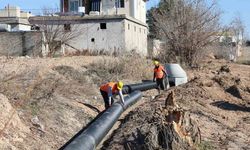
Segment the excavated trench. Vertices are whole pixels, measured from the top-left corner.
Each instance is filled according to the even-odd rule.
[[[69,150],[71,149],[78,150],[82,149],[91,150],[96,148],[97,146],[108,133],[124,111],[129,107],[135,103],[142,97],[142,93],[139,91],[145,91],[147,90],[156,88],[157,86],[155,82],[147,82],[145,83],[129,85],[124,86],[123,91],[124,94],[129,94],[129,95],[125,97],[125,103],[123,106],[121,103],[117,103],[113,104],[110,108],[98,116],[86,129],[82,130],[75,135],[71,140],[64,145],[61,149]]]
[[[179,108],[175,101],[174,94],[172,91],[169,91],[164,94],[150,101],[146,101],[139,105],[124,118],[122,120],[118,128],[114,131],[104,143],[100,150],[114,149],[129,150],[160,149],[191,149],[201,142],[201,138],[200,131],[198,127],[196,122],[190,118],[190,113]]]
[[[78,133],[68,142],[60,149],[66,150],[70,150],[72,149],[77,150],[86,149],[84,150],[101,149],[116,149],[121,147],[115,147],[115,142],[119,138],[120,146],[123,145],[124,150],[139,149],[156,149],[154,148],[173,149],[179,148],[184,149],[189,148],[196,144],[200,142],[200,135],[198,127],[195,124],[190,118],[189,114],[180,109],[175,102],[174,97],[174,93],[170,93],[165,101],[165,106],[158,105],[154,107],[150,106],[147,108],[151,108],[146,113],[145,116],[137,116],[138,112],[133,111],[123,118],[119,125],[117,125],[117,121],[120,117],[122,113],[135,103],[142,97],[142,93],[139,91],[144,91],[156,88],[156,83],[152,82],[148,82],[144,83],[124,86],[123,94],[131,93],[125,98],[125,105],[118,103],[113,104],[112,107],[107,110],[101,114],[91,123],[84,129]],[[122,130],[127,122],[135,122],[134,126],[130,127],[131,130],[134,130],[131,135],[127,137],[123,137],[115,138],[117,131]],[[113,126],[115,125],[120,126],[115,130]],[[137,118],[138,120],[131,121],[131,119]],[[132,140],[128,141],[126,140],[132,138]],[[139,120],[142,118],[146,120]],[[142,124],[143,127],[139,128]],[[140,112],[144,114],[145,112]],[[107,137],[107,139],[103,138]],[[147,118],[144,117],[148,116]]]

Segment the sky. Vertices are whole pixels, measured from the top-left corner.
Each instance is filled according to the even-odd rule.
[[[244,23],[249,34],[248,36],[250,37],[250,0],[217,0],[219,7],[223,13],[222,16],[222,23],[225,25],[231,22],[233,18],[237,15],[240,15]],[[12,5],[16,5],[20,7],[25,11],[33,10],[31,11],[35,13],[35,14],[39,14],[40,13],[42,8],[46,6],[46,7],[53,8],[58,8],[59,6],[59,0],[0,0],[0,9],[4,8],[8,4]],[[149,2],[147,2],[147,9],[158,4],[159,0],[149,0]]]
[[[0,0],[0,9],[1,9],[8,5],[8,4],[12,6],[15,5],[16,7],[16,5],[20,7],[24,10],[30,10],[37,11],[45,6],[50,8],[54,8],[59,7],[59,0]],[[151,1],[147,2],[147,9],[148,9],[153,6],[156,6],[158,4],[159,0],[149,0]]]
[[[230,23],[236,16],[240,16],[245,26],[247,31],[246,35],[249,39],[250,37],[250,0],[218,0],[219,7],[222,11],[222,23],[225,25]]]

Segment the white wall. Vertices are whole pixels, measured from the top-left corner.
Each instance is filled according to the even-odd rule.
[[[20,12],[20,8],[19,7],[15,7],[9,6],[8,9],[6,5],[6,8],[4,10],[0,11],[0,17],[20,17],[21,16]]]
[[[102,51],[111,52],[111,53],[115,51],[123,52],[127,51],[128,52],[134,50],[138,53],[144,56],[148,55],[147,54],[147,35],[148,31],[147,27],[131,21],[126,19],[122,20],[102,21],[96,21],[82,24],[78,24],[74,26],[81,30],[81,35],[76,38],[70,42],[68,44],[75,48],[79,50]],[[105,21],[107,29],[100,29],[100,23],[104,23]],[[128,25],[130,26],[128,30]],[[91,40],[94,39],[94,42]]]
[[[125,22],[125,35],[126,49],[130,51],[133,50],[135,50],[141,54],[145,56],[147,55],[147,36],[148,30],[146,26],[140,25],[131,21],[127,20]]]
[[[28,25],[19,24],[15,25],[12,25],[11,27],[11,31],[30,31],[31,29],[31,25]]]
[[[125,0],[125,7],[123,8],[117,8],[117,10],[116,11],[115,4],[115,0],[102,0],[101,5],[101,14],[106,15],[113,15],[117,13],[118,14],[124,14],[128,16],[132,17],[144,23],[146,23],[146,2],[143,1],[145,0]]]
[[[130,0],[130,5],[129,3],[130,9],[130,16],[136,19],[142,21],[140,22],[146,23],[146,2],[143,1],[145,0]]]
[[[125,2],[125,4],[124,8],[116,8],[115,5],[115,0],[102,0],[101,3],[101,14],[106,15],[111,15],[120,14],[118,15],[123,14],[130,15],[129,8],[129,1],[127,0],[125,0],[124,4]]]
[[[124,51],[125,49],[125,40],[124,25],[124,21],[95,21],[96,22],[91,22],[78,25],[74,25],[82,29],[82,34],[75,39],[68,43],[72,46],[80,50],[83,50],[102,51],[102,50],[110,52],[119,51]],[[106,25],[107,29],[100,29],[100,23],[104,23],[106,22]],[[94,39],[94,42],[91,40]]]

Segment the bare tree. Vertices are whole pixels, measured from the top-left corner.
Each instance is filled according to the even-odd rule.
[[[214,0],[209,3],[205,0],[162,0],[159,7],[153,10],[152,15],[155,21],[154,25],[158,28],[161,39],[166,42],[165,47],[166,47],[161,56],[164,56],[163,61],[169,61],[167,62],[176,61],[191,66],[198,63],[199,57],[202,52],[203,48],[213,42],[214,38],[217,34],[220,29],[219,23],[220,13],[217,8]]]
[[[63,45],[69,45],[70,41],[74,40],[82,34],[83,34],[85,29],[78,24],[69,20],[68,20],[61,16],[55,17],[44,17],[44,24],[40,24],[38,25],[41,31],[42,30],[44,33],[45,41],[45,45],[49,46],[48,47],[48,56],[50,57],[54,55],[61,47]]]
[[[241,15],[236,15],[236,17],[234,18],[230,24],[230,30],[232,31],[234,36],[235,36],[236,44],[240,44],[244,39],[245,30],[245,26],[240,16]]]
[[[77,38],[85,32],[86,29],[87,28],[81,25],[79,19],[77,22],[77,16],[71,16],[73,17],[67,16],[59,16],[55,14],[55,9],[52,9],[48,7],[44,7],[42,11],[44,12],[42,12],[44,16],[38,17],[32,17],[34,18],[28,20],[33,24],[35,24],[37,28],[43,32],[44,38],[44,44],[46,48],[48,51],[46,55],[49,57],[51,57],[64,46],[66,45],[78,51],[81,51],[76,48],[70,45],[70,42]]]

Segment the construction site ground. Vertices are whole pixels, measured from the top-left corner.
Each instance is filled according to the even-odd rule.
[[[32,58],[22,57],[14,58],[0,57],[0,64],[0,149],[44,150],[57,149],[59,148],[81,129],[87,125],[97,114],[104,110],[102,98],[99,92],[99,83],[95,80],[101,78],[97,73],[90,72],[89,64],[105,58],[98,56],[79,56],[77,57],[47,58]],[[146,126],[152,126],[155,124],[150,124],[150,118],[158,108],[164,105],[167,95],[172,91],[174,91],[177,104],[184,110],[190,113],[190,117],[196,122],[201,134],[201,143],[195,146],[198,149],[250,149],[250,115],[250,66],[211,58],[205,60],[199,67],[191,69],[187,69],[189,81],[187,84],[169,89],[158,96],[156,90],[152,90],[144,93],[144,98],[125,113],[109,134],[97,149],[126,149],[126,145],[137,145],[136,148],[142,148],[145,144],[145,136],[138,136],[138,132],[144,135],[147,130]],[[136,78],[122,78],[126,84],[142,82]],[[149,64],[149,71],[152,71],[153,65]],[[108,57],[104,59],[113,59]],[[142,74],[141,80],[144,79]]]

